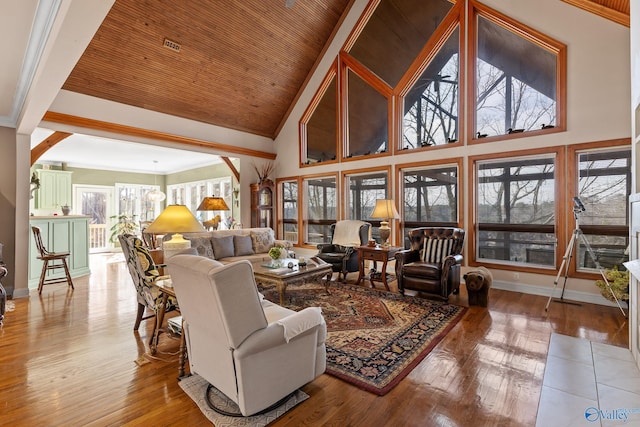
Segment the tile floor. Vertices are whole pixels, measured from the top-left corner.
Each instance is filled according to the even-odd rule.
[[[618,426],[640,426],[640,373],[629,350],[623,348],[591,342],[587,340],[558,334],[552,334],[537,417],[536,427],[552,426],[556,427],[593,426],[603,427]]]

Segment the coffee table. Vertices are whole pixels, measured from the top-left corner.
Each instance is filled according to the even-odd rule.
[[[284,297],[286,289],[289,285],[298,285],[322,280],[327,291],[332,274],[332,266],[316,256],[306,260],[306,266],[300,266],[298,260],[293,258],[281,259],[274,262],[268,261],[257,261],[252,263],[256,282],[264,286],[275,285],[279,293],[280,301],[280,305],[284,305]],[[291,264],[291,268],[287,266]]]

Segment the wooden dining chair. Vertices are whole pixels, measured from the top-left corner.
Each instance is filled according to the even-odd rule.
[[[35,240],[37,249],[40,255],[36,257],[43,261],[42,270],[39,282],[38,291],[40,295],[45,284],[46,285],[67,282],[71,289],[74,289],[74,287],[67,263],[67,259],[71,254],[68,252],[51,252],[47,250],[42,241],[41,232],[40,227],[32,226],[32,230]],[[63,268],[65,273],[65,277],[53,277],[47,278],[47,272]]]

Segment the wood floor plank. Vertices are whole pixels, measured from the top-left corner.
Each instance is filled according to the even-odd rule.
[[[75,291],[70,292],[64,284],[46,287],[41,297],[35,292],[28,298],[14,300],[15,310],[6,313],[5,323],[0,329],[0,425],[26,426],[203,425],[208,421],[178,385],[177,368],[179,341],[163,334],[156,358],[148,356],[148,342],[152,328],[152,321],[144,321],[137,333],[132,330],[137,308],[134,289],[124,263],[107,254],[91,255],[91,276],[74,280]],[[325,374],[302,389],[311,397],[275,422],[273,426],[416,426],[435,425],[458,426],[529,426],[535,423],[550,336],[554,332],[628,348],[628,324],[617,308],[586,304],[576,305],[553,302],[547,314],[544,309],[548,298],[493,289],[488,308],[470,307],[464,317],[419,365],[387,395],[380,397]],[[464,290],[450,301],[455,304],[468,305]],[[149,362],[138,365],[136,359]]]

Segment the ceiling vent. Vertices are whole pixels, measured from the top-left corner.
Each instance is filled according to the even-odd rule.
[[[176,52],[180,52],[181,48],[181,45],[178,43],[168,39],[169,38],[165,38],[163,42],[163,46],[175,51]]]

